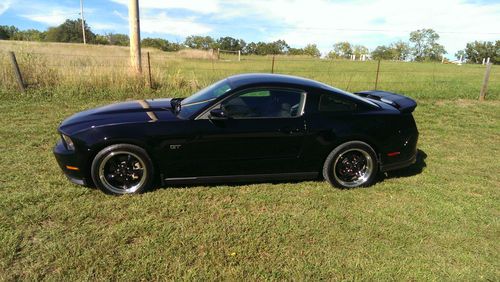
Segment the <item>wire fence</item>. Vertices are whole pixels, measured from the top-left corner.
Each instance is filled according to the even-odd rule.
[[[392,61],[360,61],[338,60],[281,55],[271,56],[251,56],[228,54],[220,57],[209,53],[183,54],[157,52],[143,53],[142,60],[143,75],[135,77],[130,67],[129,54],[99,54],[94,52],[89,54],[38,52],[17,52],[16,56],[24,83],[30,88],[66,86],[91,84],[94,86],[123,88],[128,86],[137,89],[141,87],[157,89],[178,89],[185,88],[186,92],[193,91],[232,74],[259,72],[275,73],[301,76],[321,81],[351,91],[373,88],[381,88],[413,94],[418,96],[420,91],[430,96],[432,92],[441,91],[447,93],[435,93],[436,96],[477,97],[485,79],[485,65],[464,65],[433,63],[416,63]],[[16,87],[16,82],[8,56],[6,52],[0,52],[0,74],[1,88],[11,89]],[[496,66],[492,69],[489,79],[489,96],[496,98],[500,91],[500,74]]]

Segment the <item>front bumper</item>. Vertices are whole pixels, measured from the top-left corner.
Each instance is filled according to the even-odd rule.
[[[69,180],[74,183],[80,185],[87,186],[91,183],[85,178],[86,172],[81,165],[81,162],[74,150],[69,152],[60,139],[54,148],[53,147],[53,152],[56,159],[60,167]],[[72,169],[68,169],[68,166],[75,168],[78,168],[78,170]]]

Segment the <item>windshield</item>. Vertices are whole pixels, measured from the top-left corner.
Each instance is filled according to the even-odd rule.
[[[230,90],[232,89],[226,79],[224,79],[213,84],[203,89],[189,97],[181,101],[181,109],[179,113],[179,117],[184,118],[189,118],[193,114],[200,110],[214,100]]]

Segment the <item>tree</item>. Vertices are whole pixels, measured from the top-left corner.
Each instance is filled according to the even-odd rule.
[[[47,31],[45,40],[52,42],[66,42],[79,43],[83,42],[81,19],[73,20],[67,19],[64,23],[56,27],[50,27]],[[96,36],[91,30],[85,21],[84,23],[86,36],[86,41],[91,43],[95,41]]]
[[[268,43],[264,42],[258,42],[256,43],[252,42],[243,47],[243,52],[245,54],[266,55],[279,54],[285,54],[289,53],[290,47],[284,40],[278,40],[273,42]],[[294,52],[300,52],[299,49],[294,49]]]
[[[496,64],[500,63],[500,40],[497,40],[495,43],[491,42],[477,41],[471,42],[466,44],[465,55],[468,63],[482,63],[482,59],[490,58],[490,62]]]
[[[260,55],[265,55],[270,54],[270,49],[268,44],[264,42],[257,42],[255,46],[255,54]]]
[[[315,44],[309,44],[304,47],[303,52],[306,56],[307,55],[314,57],[320,57],[321,55],[321,53],[317,47],[317,45]]]
[[[46,33],[38,30],[33,29],[29,29],[27,30],[19,31],[14,34],[10,39],[12,40],[29,41],[44,41],[46,36]]]
[[[184,45],[190,48],[207,50],[215,48],[215,41],[212,37],[208,36],[202,37],[204,36],[198,36],[192,35],[185,38]]]
[[[267,46],[267,53],[265,54],[284,54],[288,52],[288,50],[290,47],[286,42],[286,41],[280,39],[276,41],[268,43]]]
[[[407,60],[410,53],[410,48],[407,42],[402,41],[399,41],[392,43],[388,46],[384,45],[376,47],[371,54],[372,58],[376,60],[403,60],[401,61]]]
[[[159,38],[146,38],[141,40],[141,46],[144,47],[156,48],[161,50],[163,51],[167,51],[171,52],[174,51],[178,51],[182,49],[182,45],[177,43],[170,42],[167,40]]]
[[[433,61],[441,59],[443,55],[447,53],[442,45],[437,43],[440,37],[433,29],[421,29],[410,33],[410,40],[413,44],[412,50],[413,52],[413,56],[415,61],[423,61],[428,60]]]
[[[246,45],[245,41],[241,39],[237,39],[230,37],[220,37],[216,42],[217,47],[221,49],[221,50],[232,51],[236,51],[244,49]]]
[[[355,58],[359,58],[363,55],[365,55],[369,54],[369,52],[368,48],[362,45],[355,45],[351,48],[353,49],[352,53],[357,57]]]
[[[371,57],[375,60],[392,60],[394,57],[394,49],[389,46],[377,46],[371,53]]]
[[[333,50],[329,52],[328,57],[331,58],[344,58],[349,59],[353,54],[353,50],[351,45],[349,42],[345,41],[346,42],[339,42],[333,45]]]
[[[249,43],[248,43],[242,51],[243,54],[256,54],[257,44],[253,42]]]
[[[15,34],[19,32],[19,30],[17,27],[13,26],[2,25],[1,27],[0,25],[0,40],[7,40],[12,39]]]
[[[105,37],[110,45],[125,46],[129,46],[130,42],[129,36],[125,34],[119,34],[109,33],[105,35]]]
[[[409,57],[411,49],[408,43],[400,40],[390,45],[391,48],[393,53],[393,60],[406,61]]]
[[[110,44],[107,37],[105,35],[101,35],[97,34],[94,40],[93,44],[102,45],[108,45]]]
[[[460,50],[455,53],[455,58],[458,60],[464,60],[466,57],[465,50]]]
[[[288,50],[288,54],[291,55],[305,55],[305,53],[304,49],[300,48],[294,48],[290,47]]]

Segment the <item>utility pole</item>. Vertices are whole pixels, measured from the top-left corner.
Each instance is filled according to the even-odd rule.
[[[130,48],[131,66],[138,74],[142,73],[141,57],[140,40],[140,28],[139,11],[139,7],[138,0],[129,0],[129,17],[130,39]]]
[[[83,43],[86,44],[86,40],[85,27],[84,17],[83,8],[83,0],[80,0],[80,8],[81,12],[80,10],[81,20],[82,31],[83,39]]]

